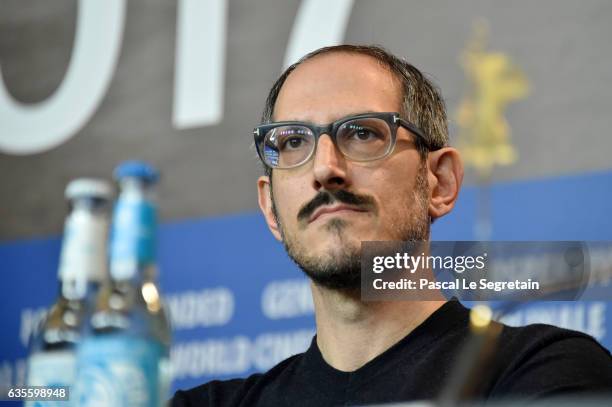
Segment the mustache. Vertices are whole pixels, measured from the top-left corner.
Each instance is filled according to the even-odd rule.
[[[363,195],[358,195],[345,190],[339,190],[335,191],[321,191],[310,201],[299,210],[297,217],[299,221],[301,221],[309,219],[316,209],[321,206],[328,205],[338,202],[358,207],[370,207],[374,205],[374,199],[369,196]]]

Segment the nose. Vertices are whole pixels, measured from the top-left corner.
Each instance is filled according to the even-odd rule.
[[[324,189],[331,190],[346,188],[349,184],[346,165],[346,160],[342,153],[337,149],[329,135],[323,133],[318,141],[314,159],[313,168],[314,176],[313,185],[316,190]]]

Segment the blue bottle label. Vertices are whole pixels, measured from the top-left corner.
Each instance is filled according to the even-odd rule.
[[[163,347],[159,342],[122,335],[110,335],[90,338],[80,344],[77,371],[77,382],[75,398],[79,406],[152,407],[158,407],[164,403],[166,395],[162,393],[160,387],[164,378],[160,377],[160,362],[164,358]]]
[[[43,386],[47,387],[58,386],[73,386],[75,378],[76,362],[76,355],[71,351],[56,351],[52,352],[44,352],[33,354],[28,360],[28,365],[27,386]],[[67,407],[74,403],[63,401],[25,401],[25,407],[51,407],[60,406]]]
[[[154,205],[146,199],[136,199],[122,198],[117,201],[113,225],[111,244],[111,262],[110,267],[113,278],[131,278],[139,267],[153,262],[155,257],[154,249],[155,245],[156,211]]]

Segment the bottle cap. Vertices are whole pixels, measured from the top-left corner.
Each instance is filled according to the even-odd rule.
[[[114,172],[115,179],[119,180],[130,177],[140,179],[147,183],[154,183],[158,181],[159,177],[159,173],[157,169],[148,163],[140,161],[126,161],[117,166]]]
[[[78,178],[69,182],[65,190],[65,197],[70,200],[81,198],[96,198],[110,200],[113,198],[113,188],[110,183],[102,179],[90,178]]]

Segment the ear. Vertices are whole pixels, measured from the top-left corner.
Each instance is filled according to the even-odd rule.
[[[272,209],[271,186],[270,181],[268,176],[260,176],[257,182],[258,194],[258,200],[259,206],[265,218],[267,224],[271,232],[277,240],[282,241],[280,230]]]
[[[438,218],[450,212],[454,206],[457,199],[463,178],[463,166],[459,152],[455,149],[450,147],[446,147],[436,151],[430,152],[428,156],[428,162],[429,172],[428,177],[430,193],[430,198],[428,210],[432,219]]]

